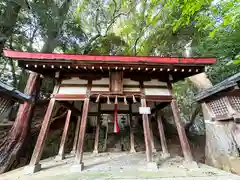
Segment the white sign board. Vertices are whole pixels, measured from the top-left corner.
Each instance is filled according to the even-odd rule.
[[[151,114],[151,110],[150,107],[139,107],[139,113],[142,114]]]

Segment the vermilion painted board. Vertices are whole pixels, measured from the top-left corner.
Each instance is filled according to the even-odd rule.
[[[181,64],[215,64],[217,59],[213,58],[186,58],[166,57],[146,56],[103,56],[83,55],[62,54],[50,53],[37,53],[23,52],[8,50],[4,50],[4,56],[9,57],[14,59],[23,60],[29,59],[38,60],[60,60],[81,61],[92,61],[113,62],[125,62],[132,63],[130,62],[155,63],[161,63],[176,64],[180,63]]]

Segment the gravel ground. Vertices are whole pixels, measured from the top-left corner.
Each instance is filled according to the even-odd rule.
[[[160,154],[156,154],[154,158],[157,163],[158,161],[158,169],[156,170],[148,169],[146,165],[145,152],[140,152],[133,154],[121,152],[117,153],[102,153],[95,155],[88,153],[84,153],[84,171],[80,172],[71,172],[71,167],[74,163],[74,157],[70,154],[64,161],[57,161],[52,158],[46,159],[41,162],[42,166],[42,170],[38,172],[31,175],[23,175],[23,167],[10,172],[0,175],[0,180],[38,180],[42,179],[47,180],[91,180],[96,179],[100,180],[105,179],[151,179],[174,180],[240,180],[240,176],[235,175],[206,165],[200,164],[197,166],[190,164],[186,164],[181,157],[161,158]]]

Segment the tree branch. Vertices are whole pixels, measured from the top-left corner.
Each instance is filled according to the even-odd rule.
[[[102,34],[101,33],[99,29],[98,21],[99,13],[99,9],[97,9],[95,20],[95,24],[96,32],[97,30],[98,34]]]
[[[127,16],[129,12],[127,13],[122,13],[124,12],[120,13],[113,17],[111,21],[110,22],[110,23],[107,28],[105,34],[107,34],[107,33],[111,27],[115,22],[116,19],[122,15],[123,15]]]
[[[97,35],[91,38],[85,46],[84,49],[83,54],[88,54],[91,50],[91,48],[92,50],[91,45],[94,41],[100,37],[102,36],[99,34],[97,34]]]

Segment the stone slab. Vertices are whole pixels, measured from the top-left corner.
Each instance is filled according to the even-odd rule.
[[[150,170],[157,171],[158,169],[157,163],[155,162],[148,162],[147,165],[148,170]]]
[[[78,164],[72,165],[70,171],[73,172],[82,172],[84,168],[84,165],[85,164],[82,163]]]
[[[38,165],[29,165],[24,168],[24,174],[32,174],[41,170],[41,164],[36,164]]]
[[[65,159],[65,156],[61,155],[57,155],[55,158],[56,161],[57,159],[57,161]]]
[[[93,153],[95,155],[99,153],[98,150],[94,150]]]

